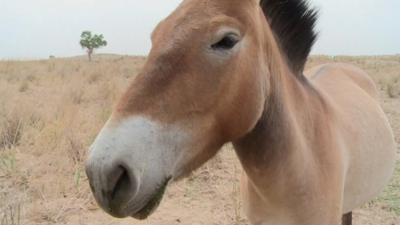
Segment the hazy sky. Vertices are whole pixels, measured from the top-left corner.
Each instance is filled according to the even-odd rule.
[[[84,54],[78,43],[80,34],[83,30],[91,30],[104,35],[109,45],[98,52],[137,55],[146,55],[150,48],[149,36],[156,24],[171,12],[182,0],[0,0],[0,58],[46,58],[50,55],[61,56],[70,56]],[[320,37],[314,49],[313,54],[328,54],[332,55],[343,54],[349,55],[382,54],[400,54],[400,0],[310,0],[311,4],[320,10],[320,19],[317,29],[320,33]]]

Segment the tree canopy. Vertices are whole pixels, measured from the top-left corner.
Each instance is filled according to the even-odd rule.
[[[80,44],[82,48],[87,49],[89,60],[91,60],[91,57],[95,49],[97,49],[101,47],[107,46],[107,42],[102,34],[92,34],[92,32],[90,31],[83,31],[81,35],[81,37]]]

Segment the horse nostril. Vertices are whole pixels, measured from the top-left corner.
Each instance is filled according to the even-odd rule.
[[[110,203],[119,205],[122,204],[128,200],[136,193],[137,185],[136,179],[129,170],[122,166],[118,166],[110,175],[109,179],[110,183],[109,182],[110,188],[108,194],[107,194],[110,201]]]
[[[123,191],[123,189],[127,189],[128,186],[130,186],[130,182],[128,174],[126,170],[122,167],[120,167],[118,172],[119,174],[117,177],[116,182],[113,188],[112,187],[111,199],[113,199],[116,197],[117,193]]]
[[[131,200],[137,195],[140,185],[139,177],[134,175],[136,171],[126,166],[118,165],[120,166],[108,166],[95,164],[91,161],[86,164],[86,171],[89,181],[89,183],[96,200],[102,208],[110,214],[116,217],[122,217],[126,216],[125,210]]]

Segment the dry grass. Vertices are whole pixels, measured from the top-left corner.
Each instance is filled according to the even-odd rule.
[[[22,135],[23,129],[23,123],[22,119],[16,116],[14,116],[15,114],[10,115],[12,116],[6,116],[0,124],[0,129],[1,127],[0,134],[0,149],[10,148],[13,146],[17,145],[20,141]]]
[[[387,85],[386,83],[386,87],[387,95],[391,98],[396,98],[396,97],[400,96],[400,84],[399,79],[400,81],[400,76],[397,76],[388,81]]]
[[[138,57],[104,56],[89,64],[85,58],[55,59],[39,61],[0,61],[0,225],[39,224],[168,224],[214,224],[219,225],[238,224],[248,224],[243,214],[239,193],[240,165],[230,146],[226,146],[219,155],[193,174],[190,178],[174,185],[166,192],[166,197],[159,211],[146,222],[139,222],[132,220],[116,220],[106,215],[96,206],[89,189],[83,168],[83,162],[86,156],[87,148],[110,114],[113,106],[121,93],[140,69],[145,59]],[[400,142],[400,57],[328,57],[320,56],[311,58],[309,64],[314,65],[326,62],[350,62],[363,68],[370,74],[381,89],[383,106],[388,115],[395,131],[397,141]],[[399,222],[400,205],[399,183],[400,164],[395,179],[381,197],[356,213],[356,224],[395,224]]]
[[[18,205],[10,205],[4,209],[0,217],[1,221],[0,222],[1,225],[20,225],[21,223],[21,205],[17,204]]]

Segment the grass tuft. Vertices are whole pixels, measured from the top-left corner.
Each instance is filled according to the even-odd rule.
[[[391,183],[387,186],[382,195],[378,199],[378,201],[382,203],[385,207],[386,208],[393,212],[397,215],[400,216],[400,162],[398,162],[396,166],[395,172]]]
[[[20,225],[21,223],[21,205],[19,204],[12,204],[14,205],[10,205],[4,209],[2,210],[4,211],[0,212],[0,217],[1,221],[0,225]]]
[[[16,114],[12,114],[12,115],[5,119],[0,125],[0,149],[4,149],[13,147],[14,146],[18,145],[21,139],[23,130],[23,126],[22,119]]]

